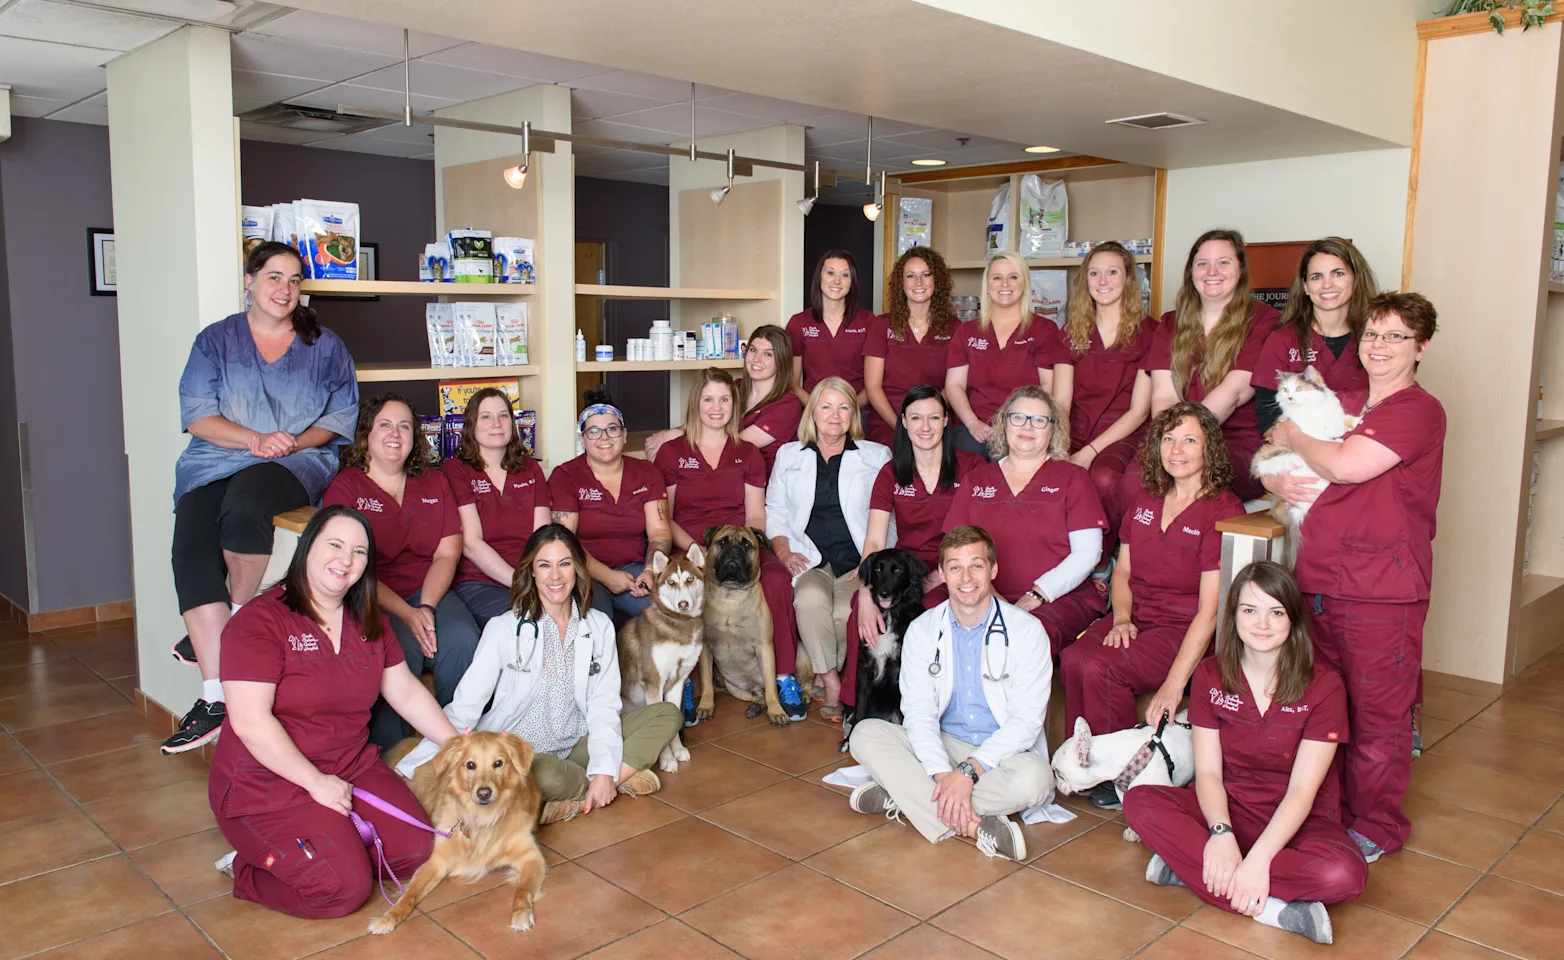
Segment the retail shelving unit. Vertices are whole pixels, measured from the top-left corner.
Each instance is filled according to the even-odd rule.
[[[952,271],[957,295],[977,296],[980,292],[987,253],[985,232],[991,204],[998,190],[1008,183],[1012,237],[1019,219],[1020,180],[1029,173],[1067,182],[1070,241],[1153,238],[1153,255],[1136,257],[1137,262],[1151,264],[1152,308],[1158,309],[1165,200],[1165,172],[1159,169],[1085,156],[961,168],[944,168],[904,173],[888,184],[886,217],[894,217],[899,196],[932,198],[931,245],[943,255]],[[1080,267],[1085,258],[1057,257],[1028,259],[1031,268],[1070,269]],[[884,260],[888,267],[896,260],[894,218],[884,232]]]
[[[430,297],[443,297],[455,300],[473,299],[482,297],[508,299],[532,295],[537,284],[508,284],[428,283],[413,281],[369,281],[309,280],[302,283],[301,292],[313,295],[404,295]]]
[[[1424,665],[1433,670],[1502,683],[1559,645],[1564,636],[1564,285],[1549,280],[1555,197],[1564,126],[1559,94],[1564,57],[1564,17],[1552,15],[1542,27],[1523,31],[1516,16],[1501,36],[1481,13],[1419,23],[1419,68],[1402,287],[1426,294],[1439,310],[1439,329],[1418,372],[1419,381],[1444,404],[1448,424],[1434,563],[1433,595],[1424,640]],[[1530,507],[1530,563],[1523,574],[1528,528],[1527,495],[1534,453],[1540,446],[1540,474]],[[1518,91],[1504,98],[1473,97],[1473,89]]]

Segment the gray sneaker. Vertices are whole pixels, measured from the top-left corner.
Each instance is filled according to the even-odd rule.
[[[1145,874],[1146,880],[1160,886],[1184,886],[1183,882],[1158,854],[1153,854],[1148,863]]]
[[[889,819],[899,819],[899,807],[884,788],[876,782],[872,781],[855,788],[848,799],[851,809],[862,814],[883,814]]]
[[[1365,858],[1366,862],[1372,864],[1385,852],[1375,842],[1354,830],[1349,829],[1349,835],[1356,844]]]
[[[1320,902],[1306,901],[1292,901],[1285,905],[1279,914],[1278,926],[1282,929],[1304,936],[1317,943],[1328,945],[1332,943],[1333,934],[1330,919],[1324,905]]]
[[[1019,825],[1008,816],[989,815],[981,817],[977,833],[976,844],[979,850],[989,857],[997,857],[1019,862],[1025,859],[1027,851],[1023,835]]]

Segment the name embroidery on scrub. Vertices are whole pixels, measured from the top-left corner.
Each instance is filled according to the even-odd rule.
[[[1298,348],[1289,348],[1289,363],[1313,363],[1317,359],[1318,353],[1314,348],[1310,347],[1307,351],[1307,360],[1304,360]]]
[[[1237,694],[1228,694],[1218,687],[1211,687],[1210,692],[1210,701],[1213,706],[1226,710],[1235,712],[1239,710],[1243,702],[1242,697]]]
[[[288,641],[292,650],[296,652],[316,652],[320,649],[318,640],[312,633],[305,633],[302,637],[290,635]]]
[[[1043,486],[1045,487],[1040,487],[1038,492],[1048,494],[1056,494],[1060,492],[1060,488],[1051,487]]]
[[[642,486],[632,491],[631,496],[635,496],[649,491],[649,487]]]
[[[440,503],[439,498],[420,498],[421,503],[428,505],[435,505]]]
[[[1195,536],[1200,536],[1200,531],[1186,526],[1181,526],[1181,530],[1186,533]]]
[[[1308,713],[1311,707],[1307,704],[1297,704],[1295,705],[1284,705],[1280,707],[1281,712],[1286,713]]]
[[[376,499],[360,497],[356,501],[356,505],[359,512],[385,512],[382,503]]]
[[[578,488],[578,500],[583,501],[601,501],[603,498],[603,492],[594,488]]]
[[[1136,508],[1133,518],[1134,522],[1149,526],[1153,524],[1156,515],[1152,509],[1144,507]]]
[[[534,484],[536,480],[532,479],[526,479],[528,480],[513,482],[511,485],[512,489],[523,489]]]
[[[678,469],[698,470],[700,467],[700,460],[693,457],[680,457],[678,461]]]
[[[488,480],[479,478],[471,480],[471,485],[472,491],[476,494],[486,494],[492,492],[492,486]]]

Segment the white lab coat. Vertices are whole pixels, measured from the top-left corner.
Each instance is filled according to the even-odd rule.
[[[797,440],[782,445],[777,453],[766,494],[766,534],[769,539],[785,535],[792,549],[806,557],[810,570],[823,562],[820,550],[805,533],[815,500],[818,453]],[[864,545],[873,484],[880,470],[891,458],[891,450],[884,445],[865,440],[855,440],[856,449],[844,450],[838,478],[839,502],[852,539],[861,554]],[[885,546],[894,546],[897,539],[893,517]]]
[[[1003,679],[981,679],[984,696],[999,728],[970,755],[988,769],[993,769],[1002,761],[1029,749],[1049,761],[1045,724],[1053,670],[1051,649],[1043,626],[1033,615],[995,597],[1010,638],[1007,656],[1003,637],[994,629],[981,675],[990,673]],[[902,661],[899,686],[902,698],[903,725],[917,757],[930,777],[954,769],[942,742],[940,721],[952,698],[957,671],[954,666],[954,643],[950,625],[950,604],[948,600],[920,615],[908,628],[902,642]],[[938,649],[941,668],[936,676],[929,673]]]
[[[471,664],[444,712],[457,730],[510,731],[534,701],[541,676],[543,656],[531,620],[520,623],[514,611],[507,611],[488,621]],[[583,615],[574,647],[575,658],[574,683],[576,704],[586,718],[589,742],[588,777],[603,774],[618,778],[623,757],[620,678],[615,630],[610,618],[593,609]],[[396,766],[396,772],[409,779],[416,768],[433,757],[438,747],[427,737]],[[486,713],[482,712],[492,695],[493,707]]]

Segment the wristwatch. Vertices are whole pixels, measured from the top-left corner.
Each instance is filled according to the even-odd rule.
[[[1209,837],[1215,837],[1225,835],[1229,835],[1233,833],[1233,828],[1229,825],[1225,823],[1212,824],[1209,828]]]
[[[956,765],[956,770],[968,777],[975,783],[978,781],[980,775],[974,765],[966,759]]]
[[[1041,603],[1046,603],[1047,601],[1044,595],[1036,588],[1034,587],[1025,592],[1029,595],[1033,596]]]

